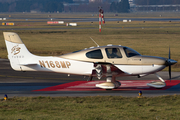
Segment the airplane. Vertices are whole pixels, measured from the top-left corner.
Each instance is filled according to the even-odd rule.
[[[136,51],[128,47],[119,45],[112,45],[110,44],[106,46],[101,46],[86,48],[82,50],[58,56],[38,56],[30,53],[20,38],[17,33],[11,32],[3,32],[4,37],[8,53],[8,59],[10,60],[10,64],[13,69],[17,71],[37,71],[52,72],[78,75],[89,76],[89,80],[92,80],[93,77],[97,77],[99,79],[106,77],[106,82],[98,84],[95,86],[103,89],[110,90],[115,89],[121,86],[121,83],[118,81],[116,81],[116,77],[123,76],[135,76],[140,77],[145,76],[150,74],[154,74],[158,77],[160,81],[156,82],[151,82],[146,85],[157,88],[162,88],[166,86],[165,81],[156,73],[162,70],[169,65],[169,76],[171,80],[171,65],[172,65],[178,62],[171,59],[170,54],[170,47],[169,50],[169,58],[158,57],[152,56],[146,56],[142,55]]]

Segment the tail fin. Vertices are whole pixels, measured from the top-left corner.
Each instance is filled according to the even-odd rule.
[[[22,71],[21,65],[24,64],[26,64],[29,59],[32,59],[34,55],[30,53],[26,47],[23,43],[19,36],[18,35],[18,34],[11,32],[3,32],[6,45],[8,53],[8,58],[10,61],[11,67],[15,70]]]

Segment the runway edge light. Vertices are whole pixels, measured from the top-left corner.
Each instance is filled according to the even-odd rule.
[[[8,97],[5,93],[4,98],[5,102],[6,101]]]
[[[138,95],[139,94],[138,98],[142,97],[142,91],[139,91]]]

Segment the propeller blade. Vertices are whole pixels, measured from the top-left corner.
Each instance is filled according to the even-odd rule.
[[[169,47],[169,57],[168,61],[169,71],[169,77],[171,83],[171,62],[170,61],[171,57],[170,46]]]
[[[169,65],[169,77],[171,83],[171,65]]]
[[[170,47],[169,45],[169,59],[171,59]]]

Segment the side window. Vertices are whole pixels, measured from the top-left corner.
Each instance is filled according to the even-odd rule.
[[[103,59],[103,57],[100,49],[92,51],[86,53],[86,55],[88,58],[97,59]]]
[[[122,58],[122,55],[119,49],[117,48],[106,48],[105,50],[108,58]]]

